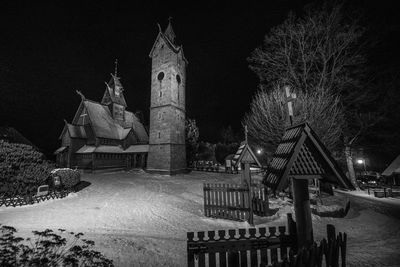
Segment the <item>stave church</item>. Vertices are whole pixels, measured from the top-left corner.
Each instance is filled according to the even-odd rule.
[[[86,99],[82,92],[77,91],[81,98],[80,104],[71,122],[66,121],[60,135],[61,146],[55,151],[58,166],[91,170],[110,169],[121,169],[142,168],[149,172],[165,174],[176,174],[186,171],[185,126],[185,101],[186,67],[188,63],[184,55],[182,46],[176,44],[176,37],[170,20],[164,32],[159,25],[159,31],[149,55],[152,61],[151,75],[150,124],[148,130],[133,112],[129,111],[124,95],[124,88],[116,70],[107,84],[100,102]]]

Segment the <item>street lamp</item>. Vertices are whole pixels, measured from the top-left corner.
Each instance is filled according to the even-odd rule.
[[[257,153],[258,155],[262,154],[262,149],[260,147],[258,150],[257,148]]]
[[[366,172],[366,168],[365,159],[357,159],[357,161],[356,162],[361,165],[362,164],[363,164],[364,168],[365,173]]]

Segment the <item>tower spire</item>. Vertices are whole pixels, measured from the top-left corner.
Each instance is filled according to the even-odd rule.
[[[117,77],[118,63],[118,59],[115,59],[115,74],[113,74]]]
[[[168,19],[168,25],[164,33],[164,35],[168,38],[171,43],[175,44],[175,38],[176,36],[173,30],[171,20],[172,22],[172,18],[171,15]]]

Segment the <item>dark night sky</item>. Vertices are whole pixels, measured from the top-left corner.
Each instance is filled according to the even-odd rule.
[[[164,1],[164,5],[148,0],[146,5],[126,5],[89,1],[78,4],[52,2],[44,4],[28,5],[12,4],[0,7],[0,48],[1,92],[0,125],[12,125],[48,154],[59,146],[58,137],[62,129],[64,117],[70,123],[81,99],[74,90],[81,90],[88,99],[100,101],[105,88],[104,82],[109,80],[110,73],[114,71],[114,60],[118,57],[118,67],[124,88],[129,111],[140,110],[144,112],[146,125],[148,124],[150,91],[150,77],[151,63],[148,55],[158,32],[157,21],[165,28],[169,16],[173,16],[173,26],[179,42],[184,46],[185,55],[188,60],[186,97],[187,116],[197,120],[202,140],[217,141],[220,128],[232,125],[236,131],[240,131],[240,121],[248,110],[251,99],[257,88],[257,77],[248,69],[246,59],[255,48],[262,43],[263,37],[271,27],[282,22],[290,9],[301,7],[301,1],[278,0],[245,6],[219,5],[185,6]],[[391,8],[377,7],[368,0],[367,8],[377,13],[376,18],[386,14]]]

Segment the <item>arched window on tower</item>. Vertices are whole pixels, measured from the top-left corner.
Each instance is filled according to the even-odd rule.
[[[181,78],[179,74],[176,75],[176,80],[178,85],[177,96],[178,104],[180,100],[180,90]]]
[[[161,83],[162,85],[162,80],[163,80],[165,75],[164,72],[161,71],[157,76],[157,78],[159,82],[159,96],[161,99],[162,95],[162,87]]]

